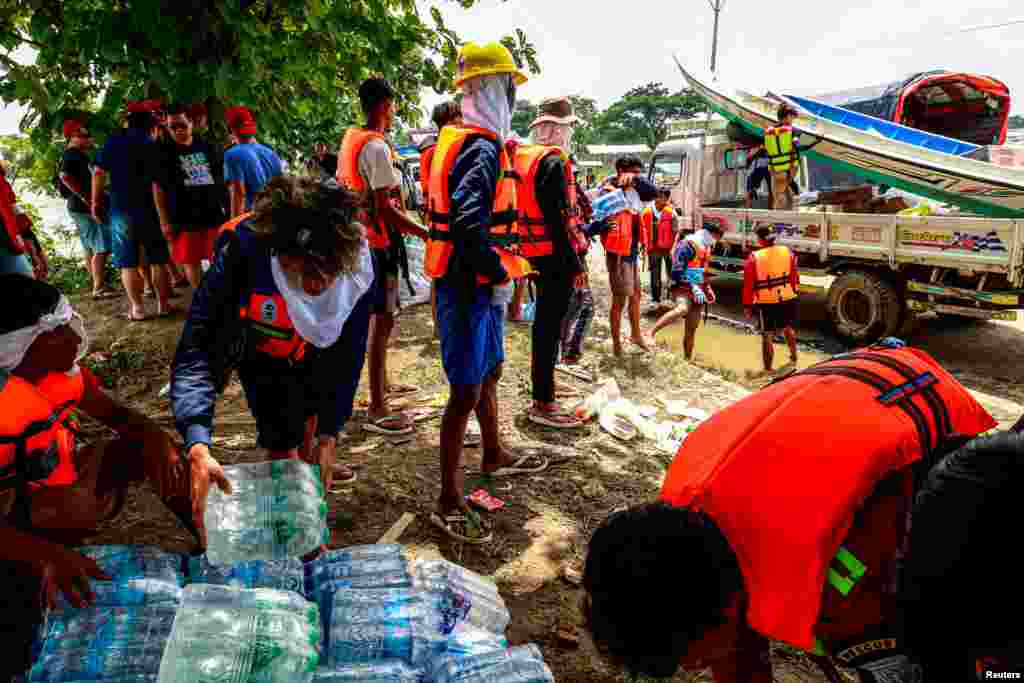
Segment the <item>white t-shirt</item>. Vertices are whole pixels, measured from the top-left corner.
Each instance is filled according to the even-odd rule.
[[[360,153],[358,164],[360,174],[366,183],[370,191],[392,188],[400,186],[401,180],[393,165],[390,148],[385,140],[375,137],[367,142]]]

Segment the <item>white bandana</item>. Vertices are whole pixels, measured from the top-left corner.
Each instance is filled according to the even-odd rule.
[[[508,100],[511,75],[505,73],[471,78],[464,83],[464,96],[462,102],[463,119],[465,123],[494,132],[502,143],[509,139],[512,133],[511,127],[512,113]]]
[[[280,266],[277,256],[271,257],[271,268],[274,281],[283,298],[293,324],[301,337],[318,348],[327,348],[336,342],[341,335],[344,325],[359,299],[369,290],[374,278],[372,258],[368,245],[364,242],[358,269],[353,273],[340,275],[330,287],[317,296],[308,295],[300,286],[294,286]]]
[[[570,150],[570,145],[573,135],[573,129],[571,125],[558,123],[551,121],[544,121],[534,126],[530,131],[531,139],[535,144],[560,147],[567,154]]]
[[[0,370],[12,371],[20,365],[29,349],[40,335],[52,331],[69,324],[81,339],[73,370],[69,374],[77,372],[77,363],[86,355],[88,348],[88,337],[82,318],[72,307],[66,297],[62,295],[53,311],[40,317],[34,325],[0,335]]]

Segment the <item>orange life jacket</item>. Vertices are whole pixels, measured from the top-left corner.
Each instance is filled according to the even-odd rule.
[[[386,140],[382,133],[361,128],[350,128],[345,133],[339,154],[337,181],[363,196],[364,201],[355,218],[366,226],[369,245],[372,249],[387,249],[391,243],[391,230],[377,214],[373,196],[359,170],[359,157],[366,144],[374,139]],[[397,186],[391,190],[390,201],[397,206],[400,199],[400,188]]]
[[[639,237],[639,230],[634,228],[634,224],[638,219],[638,214],[630,209],[619,213],[614,217],[612,227],[602,238],[602,243],[607,253],[622,256],[630,256],[634,239]]]
[[[239,318],[248,321],[249,338],[255,351],[280,360],[299,363],[305,356],[308,344],[297,332],[288,312],[286,302],[274,283],[268,264],[248,264],[258,275],[246,284],[247,291],[239,305]],[[251,217],[253,213],[247,213],[233,219],[220,228],[220,233],[235,232],[240,224]]]
[[[758,304],[771,304],[789,301],[796,298],[797,294],[791,284],[792,254],[787,246],[779,245],[759,249],[753,253],[755,268],[754,301]]]
[[[489,130],[472,126],[460,126],[448,125],[441,130],[430,168],[427,201],[430,229],[430,238],[427,244],[424,261],[424,272],[432,278],[442,278],[448,270],[454,246],[450,232],[451,193],[449,186],[450,175],[460,152],[468,141],[479,136],[496,142],[497,136]],[[491,223],[488,227],[491,247],[497,254],[511,279],[518,279],[530,272],[529,263],[515,252],[517,248],[517,196],[515,176],[506,150],[502,147],[500,153],[501,172],[497,184],[491,217]],[[489,282],[479,275],[478,284],[503,284]]]
[[[0,370],[0,490],[16,489],[18,498],[15,512],[22,527],[30,527],[29,494],[30,489],[45,486],[64,486],[73,484],[78,478],[74,462],[75,444],[73,412],[83,397],[85,384],[83,373],[89,371],[83,369],[72,375],[64,373],[50,373],[37,385]]]
[[[814,631],[831,562],[852,525],[857,511],[883,478],[928,456],[953,435],[974,436],[995,426],[996,422],[974,398],[927,354],[918,350],[872,348],[828,360],[754,393],[715,414],[686,438],[669,469],[660,498],[669,504],[704,511],[722,532],[738,558],[748,598],[747,622],[763,635],[810,651],[815,645]]]
[[[651,248],[652,244],[654,228],[654,211],[649,207],[645,207],[640,214],[641,243],[644,249],[649,252]]]
[[[653,239],[652,249],[661,252],[666,252],[670,250],[674,243],[675,238],[674,223],[675,213],[674,208],[670,205],[666,205],[659,214],[657,225],[656,233]]]
[[[531,145],[520,145],[516,149],[513,161],[513,167],[521,183],[517,192],[520,255],[527,258],[550,256],[553,252],[553,244],[546,225],[543,213],[536,196],[536,177],[541,161],[552,155],[561,155],[563,162],[567,192],[568,209],[564,218],[568,235],[575,249],[579,244],[579,239],[575,233],[579,231],[579,210],[576,199],[575,173],[571,162],[560,148],[553,146]]]
[[[427,147],[420,152],[420,180],[423,196],[426,197],[428,193],[429,176],[431,163],[436,149],[436,143]]]

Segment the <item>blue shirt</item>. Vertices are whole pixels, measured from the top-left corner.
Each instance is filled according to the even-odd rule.
[[[468,276],[480,274],[493,282],[503,282],[508,276],[497,255],[490,247],[489,228],[500,168],[500,149],[497,143],[482,137],[475,137],[465,144],[456,159],[449,177],[449,187],[451,191],[451,201],[449,209],[451,237],[453,242],[453,251],[445,280],[455,286],[461,286],[469,282],[477,286],[475,278],[469,281]]]
[[[153,221],[154,209],[152,190],[153,170],[159,160],[157,145],[145,130],[129,129],[125,132],[110,136],[95,158],[95,165],[109,175],[110,212],[112,216],[126,216],[139,221]]]
[[[282,175],[283,169],[281,160],[271,149],[259,143],[239,143],[224,153],[224,175],[226,184],[235,181],[241,182],[245,190],[245,210],[251,210],[255,197],[269,181],[275,177]]]

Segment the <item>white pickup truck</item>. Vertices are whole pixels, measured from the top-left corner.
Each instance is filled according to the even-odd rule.
[[[940,315],[965,318],[1015,320],[1019,309],[1024,308],[1024,220],[832,212],[826,207],[805,207],[796,211],[777,211],[744,207],[747,174],[745,149],[723,135],[696,136],[661,143],[652,157],[648,176],[659,185],[671,187],[673,205],[682,216],[684,225],[696,227],[706,220],[720,221],[726,232],[713,258],[716,276],[740,278],[746,254],[756,243],[754,232],[759,225],[772,225],[778,235],[777,242],[790,247],[797,254],[802,277],[832,277],[828,290],[828,312],[838,334],[852,341],[864,341],[896,333],[908,312],[934,311]],[[808,189],[808,166],[804,159],[797,180],[801,189]],[[818,288],[803,282],[802,288]]]

